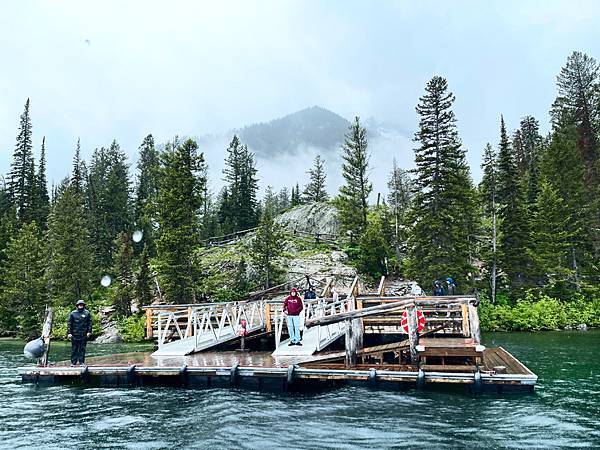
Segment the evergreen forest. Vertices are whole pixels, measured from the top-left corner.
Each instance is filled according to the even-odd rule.
[[[35,103],[27,99],[18,123],[10,168],[0,184],[0,334],[28,337],[38,335],[44,307],[52,304],[63,318],[77,299],[84,299],[93,312],[108,307],[130,335],[140,337],[142,306],[156,301],[179,303],[242,299],[250,293],[280,282],[282,249],[286,236],[274,219],[278,214],[302,204],[325,201],[337,208],[341,231],[335,248],[344,250],[364,277],[397,276],[416,281],[429,293],[435,281],[453,277],[460,293],[476,292],[482,297],[481,319],[484,329],[554,329],[583,323],[600,327],[600,68],[596,59],[578,51],[571,53],[557,77],[556,96],[550,110],[549,134],[541,134],[539,118],[524,115],[516,129],[508,129],[502,111],[498,111],[498,131],[481,151],[483,176],[479,184],[474,183],[458,130],[451,81],[436,75],[427,82],[416,106],[418,126],[414,133],[414,169],[405,170],[396,163],[389,169],[388,192],[374,203],[370,173],[371,156],[368,131],[359,117],[354,118],[341,145],[343,184],[338,192],[327,192],[324,158],[317,155],[303,180],[285,180],[290,185],[278,192],[269,187],[259,199],[259,176],[255,154],[245,141],[234,135],[225,151],[224,173],[211,173],[196,140],[176,137],[168,142],[156,143],[152,135],[140,137],[139,153],[134,167],[116,140],[96,148],[87,160],[82,159],[80,142],[75,139],[68,177],[49,187],[46,172],[47,149],[51,146],[32,119]],[[240,259],[226,292],[208,282],[197,256],[217,238],[248,231],[255,233],[246,259]],[[223,179],[225,185],[218,193],[209,190],[210,177]]]

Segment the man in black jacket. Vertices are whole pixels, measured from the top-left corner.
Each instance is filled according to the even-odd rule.
[[[78,363],[83,365],[85,361],[85,355],[87,339],[91,336],[92,324],[91,314],[85,307],[85,302],[79,299],[76,303],[76,309],[70,313],[67,330],[68,334],[68,338],[72,340],[71,359],[71,365],[74,366]]]

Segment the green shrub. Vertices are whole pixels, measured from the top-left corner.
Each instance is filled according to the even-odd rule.
[[[128,317],[119,319],[117,323],[117,327],[121,336],[125,342],[139,342],[145,340],[146,322],[145,315],[135,314]]]
[[[530,293],[525,298],[512,305],[507,302],[499,301],[494,306],[484,297],[479,307],[480,324],[483,331],[524,331],[553,330],[571,327],[584,323],[591,327],[600,327],[600,297],[588,300],[578,294],[569,301],[562,301],[543,295],[537,297]]]

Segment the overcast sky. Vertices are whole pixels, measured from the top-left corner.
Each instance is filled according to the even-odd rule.
[[[152,132],[159,143],[176,135],[202,135],[269,120],[312,105],[323,106],[349,119],[355,115],[393,122],[412,133],[416,124],[415,106],[427,80],[435,74],[445,76],[457,98],[455,108],[460,133],[477,179],[481,152],[486,141],[497,142],[499,117],[502,113],[512,130],[527,113],[536,116],[547,131],[548,110],[555,96],[555,78],[568,55],[575,49],[600,58],[600,1],[484,1],[388,2],[288,1],[78,1],[2,2],[0,11],[0,172],[7,173],[20,117],[26,99],[30,97],[36,155],[43,135],[47,141],[49,180],[56,182],[67,173],[77,138],[81,137],[84,157],[88,157],[95,146],[107,146],[115,138],[133,159],[143,136]],[[409,166],[405,153],[399,152],[400,164]],[[278,180],[263,180],[263,184],[279,185]]]

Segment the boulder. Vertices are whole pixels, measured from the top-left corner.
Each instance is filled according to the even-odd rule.
[[[104,327],[102,331],[102,334],[95,339],[95,342],[103,344],[106,343],[114,343],[121,342],[122,340],[115,322],[111,322]]]
[[[314,234],[312,235],[320,234],[328,236],[338,236],[340,231],[340,226],[337,213],[337,208],[331,204],[319,202],[296,206],[295,207],[283,213],[275,218],[276,222],[284,227],[285,231],[292,233],[297,232]]]

